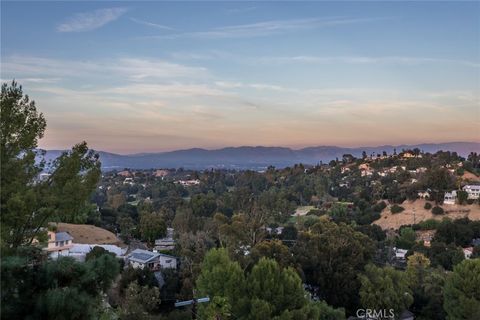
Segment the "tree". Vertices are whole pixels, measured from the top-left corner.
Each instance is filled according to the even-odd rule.
[[[412,247],[415,243],[416,235],[414,230],[410,227],[402,227],[400,231],[400,236],[396,239],[396,243],[397,247],[404,249],[411,249]]]
[[[120,267],[119,260],[112,254],[106,251],[105,253],[89,259],[87,263],[89,268],[93,271],[96,276],[96,282],[105,293],[109,288],[119,273],[120,271]]]
[[[281,269],[277,262],[263,257],[253,268],[247,280],[248,286],[248,294],[256,303],[265,306],[269,306],[265,310],[269,310],[267,318],[271,318],[279,315],[286,310],[292,310],[300,308],[306,303],[305,298],[305,294],[301,280],[297,273],[292,268]]]
[[[444,308],[447,314],[447,319],[479,319],[480,317],[480,263],[480,259],[474,259],[470,260],[466,260],[456,266],[452,274],[447,279],[445,284],[444,299]]]
[[[413,300],[412,292],[410,290],[407,276],[403,272],[395,270],[391,267],[380,268],[370,264],[365,267],[365,274],[360,276],[361,282],[360,297],[362,305],[365,308],[376,310],[388,310],[393,309],[393,313],[397,316],[399,315],[412,304]]]
[[[413,287],[422,285],[426,276],[428,269],[430,265],[430,260],[424,255],[417,252],[407,258],[407,266],[406,273],[412,286]]]
[[[320,297],[331,305],[341,307],[354,311],[358,304],[357,295],[360,285],[357,275],[371,259],[374,251],[373,241],[367,236],[342,223],[338,225],[326,220],[322,220],[310,228],[310,232],[301,232],[293,249],[294,254],[305,275],[307,283],[318,286],[320,290]]]
[[[110,254],[108,255],[116,256],[112,253],[111,253],[102,247],[98,246],[96,246],[91,249],[91,251],[86,254],[85,261],[90,261],[88,260],[96,259],[105,254]]]
[[[37,176],[45,167],[45,161],[36,162],[42,156],[37,150],[38,140],[43,137],[46,126],[46,122],[42,114],[38,112],[34,101],[30,101],[29,97],[23,94],[22,87],[13,82],[10,86],[2,84],[0,106],[2,115],[0,119],[1,181],[0,195],[1,209],[1,227],[2,247],[7,250],[14,249],[23,244],[30,244],[49,221],[57,220],[66,221],[75,221],[75,217],[82,211],[90,194],[93,190],[100,176],[100,163],[96,154],[88,148],[85,142],[78,144],[69,152],[65,152],[49,165],[50,177],[44,181],[37,180]]]
[[[436,215],[440,215],[444,213],[444,211],[442,207],[438,206],[434,206],[431,210],[432,214]]]
[[[275,260],[281,267],[285,267],[292,266],[294,262],[294,259],[288,247],[284,245],[281,241],[277,240],[273,240],[269,241],[263,241],[259,243],[252,248],[250,255],[255,265],[262,257],[269,258]]]
[[[134,320],[138,319],[141,320],[145,319],[147,320],[151,318],[149,313],[155,310],[161,302],[159,296],[160,296],[159,289],[156,287],[141,286],[136,282],[132,282],[128,287],[125,293],[125,297],[122,306],[120,315],[120,319],[125,320],[130,319]]]
[[[221,297],[224,302],[232,307],[231,312],[236,315],[245,313],[245,309],[248,303],[246,293],[246,280],[243,271],[238,263],[231,261],[225,249],[211,249],[206,255],[201,268],[201,273],[196,282],[197,291],[199,296],[209,296],[212,298],[216,296]],[[199,311],[204,313],[204,306],[199,306]]]
[[[62,257],[57,260],[45,262],[33,251],[22,255],[2,257],[1,268],[2,273],[1,284],[2,289],[1,293],[2,301],[1,317],[7,319],[44,318],[69,319],[89,319],[96,318],[99,309],[100,295],[101,290],[106,291],[117,274],[119,269],[117,260],[109,255],[103,255],[96,259],[92,259],[87,263],[80,263],[69,257]],[[111,258],[117,265],[109,264]]]
[[[392,209],[390,209],[393,214],[399,213],[405,210],[403,207],[396,204],[395,204],[390,208]]]
[[[303,307],[299,309],[293,310],[287,310],[277,319],[282,320],[313,320],[311,319],[320,320],[345,320],[345,311],[342,309],[336,309],[330,306],[324,301],[318,301],[314,302],[310,301]]]
[[[161,238],[165,236],[167,227],[165,222],[163,218],[160,214],[156,213],[144,212],[140,214],[140,222],[139,226],[141,235],[144,240],[153,243],[156,239]]]
[[[443,267],[447,270],[452,270],[454,266],[464,260],[464,256],[463,252],[461,248],[457,247],[453,244],[446,245],[446,244],[442,242],[432,241],[431,246],[429,250],[429,257],[434,267],[439,266]]]
[[[468,194],[467,192],[462,190],[458,190],[457,193],[457,195],[458,203],[462,205],[466,204],[468,198]]]
[[[44,294],[41,295],[37,302],[36,316],[40,318],[50,318],[62,320],[74,319],[75,320],[94,318],[95,312],[94,308],[95,304],[91,297],[86,292],[81,292],[78,288],[72,287],[64,287],[62,288],[55,288],[47,290]]]

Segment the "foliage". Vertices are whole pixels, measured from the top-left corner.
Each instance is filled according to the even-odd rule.
[[[400,235],[396,240],[396,245],[398,248],[407,249],[411,249],[415,242],[416,237],[415,232],[411,227],[404,227],[400,229]]]
[[[2,245],[5,249],[31,243],[47,223],[52,220],[75,221],[83,209],[90,194],[97,182],[100,175],[100,164],[98,160],[98,155],[89,150],[85,142],[74,146],[70,152],[65,152],[48,167],[51,174],[44,182],[37,179],[38,174],[45,168],[45,161],[37,162],[37,143],[44,133],[46,122],[42,114],[38,113],[34,102],[24,95],[21,87],[13,81],[10,87],[3,83],[1,91],[0,147],[1,153],[1,192],[0,196],[1,206],[1,227]]]
[[[212,297],[217,296],[222,297],[226,303],[232,307],[231,311],[237,315],[245,311],[247,299],[245,295],[246,289],[246,280],[243,271],[238,263],[232,262],[228,256],[227,251],[223,249],[212,249],[206,255],[201,268],[201,273],[197,280],[196,285],[199,296],[208,296]]]
[[[141,235],[143,240],[150,242],[148,243],[153,243],[156,239],[164,237],[166,234],[167,227],[165,222],[163,218],[160,214],[156,213],[144,212],[140,214],[140,221],[139,226]]]
[[[396,204],[394,204],[390,209],[390,211],[394,214],[399,213],[405,210],[403,207]]]
[[[473,259],[471,260],[466,260],[456,266],[452,274],[447,279],[445,284],[444,299],[444,308],[447,313],[447,319],[479,319],[480,317],[480,263],[480,259]]]
[[[159,290],[157,287],[140,286],[137,282],[132,282],[128,287],[125,293],[125,297],[122,306],[120,315],[120,319],[125,320],[130,319],[135,320],[152,319],[150,312],[154,311],[158,306],[161,302],[159,296],[160,295]]]
[[[259,243],[252,248],[250,256],[254,265],[263,257],[272,259],[276,261],[281,267],[285,268],[294,264],[294,259],[288,247],[284,245],[281,241],[277,240],[273,240],[269,241],[263,241]]]
[[[461,219],[457,219],[453,221],[448,219],[444,219],[437,227],[437,231],[434,238],[435,241],[443,242],[447,244],[453,244],[464,247],[470,245],[471,241],[475,238],[480,237],[480,221],[472,221],[467,218],[463,218]]]
[[[310,232],[301,232],[293,249],[294,255],[301,267],[308,283],[319,286],[320,292],[320,297],[333,306],[344,307],[354,311],[358,302],[356,292],[360,286],[356,274],[362,271],[365,265],[371,260],[374,249],[373,242],[365,235],[342,223],[338,225],[332,222],[322,220],[311,228]]]
[[[436,215],[440,215],[444,214],[444,212],[443,208],[438,206],[434,206],[431,210],[432,214]]]
[[[365,267],[365,274],[360,276],[361,282],[360,295],[362,306],[369,309],[378,310],[384,309],[388,310],[393,309],[393,311],[397,316],[411,305],[413,301],[412,293],[409,287],[408,277],[405,274],[390,267],[380,268],[370,264]]]
[[[426,202],[424,206],[424,209],[429,210],[432,208],[432,204],[430,202]]]
[[[467,192],[462,190],[458,190],[457,193],[457,199],[459,204],[463,205],[467,203],[468,198],[468,194]]]
[[[308,300],[304,291],[301,279],[295,270],[288,267],[283,269],[274,259],[262,258],[253,267],[250,273],[244,274],[238,263],[231,261],[225,249],[212,249],[205,257],[201,273],[197,281],[197,291],[200,296],[207,295],[211,297],[213,303],[206,305],[199,305],[199,313],[201,317],[210,318],[218,317],[224,319],[236,318],[259,319],[344,319],[344,310],[336,310],[330,307],[323,302],[315,303]]]
[[[103,255],[86,263],[80,263],[69,257],[63,257],[56,260],[43,263],[33,256],[12,256],[4,258],[1,263],[2,275],[1,281],[2,293],[2,318],[15,319],[21,319],[33,315],[38,318],[75,319],[91,319],[98,311],[99,293],[111,286],[113,280],[118,274],[119,269],[117,260],[109,255]]]

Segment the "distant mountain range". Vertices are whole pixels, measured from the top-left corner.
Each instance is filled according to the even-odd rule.
[[[356,157],[361,157],[363,150],[369,155],[381,153],[385,151],[389,154],[393,154],[394,148],[398,153],[402,150],[418,148],[423,151],[432,153],[440,150],[456,152],[460,155],[465,157],[471,152],[480,152],[480,143],[474,142],[452,142],[448,143],[408,145],[388,145],[373,147],[361,147],[351,148],[332,146],[326,146],[310,147],[297,150],[283,147],[266,147],[258,146],[230,147],[213,150],[209,150],[197,148],[167,152],[123,155],[99,151],[100,158],[103,170],[111,170],[127,168],[136,169],[165,168],[178,168],[199,169],[214,168],[237,169],[249,169],[260,170],[273,165],[278,168],[289,166],[299,163],[314,165],[321,162],[326,163],[337,158],[341,159],[343,154],[351,154]],[[63,150],[47,150],[46,159],[50,160],[59,156]]]

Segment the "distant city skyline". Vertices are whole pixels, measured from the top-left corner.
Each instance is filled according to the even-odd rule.
[[[6,82],[16,79],[47,119],[47,131],[39,146],[46,149],[65,149],[85,139],[91,148],[118,153],[159,152],[197,147],[212,149],[230,146],[284,146],[298,149],[307,146],[330,145],[348,147],[467,141],[480,142],[480,2],[474,2],[124,2],[36,2],[1,2],[1,81]]]

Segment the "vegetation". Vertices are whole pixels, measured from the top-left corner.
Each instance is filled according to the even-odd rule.
[[[444,211],[442,207],[436,206],[431,209],[433,210],[431,210],[434,215],[440,215],[444,214]]]
[[[431,190],[431,201],[424,206],[435,214],[445,214],[440,206],[444,192],[458,189],[462,182],[446,168],[461,168],[468,172],[480,173],[479,156],[474,152],[465,159],[453,152],[422,153],[419,149],[410,151],[417,157],[408,158],[386,154],[359,159],[347,154],[341,159],[311,167],[300,165],[278,169],[270,167],[263,172],[248,171],[168,169],[166,175],[158,178],[153,170],[131,170],[103,172],[100,180],[100,163],[97,155],[82,142],[50,163],[44,161],[36,145],[46,129],[46,120],[16,82],[2,85],[1,108],[1,225],[2,317],[8,319],[36,318],[77,319],[190,319],[190,309],[174,310],[173,301],[208,295],[211,299],[209,303],[196,306],[200,319],[341,319],[354,314],[358,308],[393,309],[397,315],[407,308],[423,319],[459,319],[478,318],[477,282],[479,247],[473,249],[472,260],[465,260],[462,248],[473,246],[474,239],[480,238],[480,222],[467,219],[426,220],[411,226],[402,226],[397,233],[386,232],[374,223],[390,202],[392,214],[403,215],[403,201],[416,199],[418,190]],[[160,284],[152,270],[125,267],[110,253],[98,246],[88,253],[84,263],[67,258],[51,260],[41,248],[46,242],[46,232],[50,222],[89,223],[118,234],[124,242],[152,247],[156,239],[164,237],[169,226],[174,229],[175,248],[170,253],[180,258],[179,270],[162,271],[164,283]],[[416,237],[418,230],[435,233],[428,246]],[[397,259],[393,247],[408,250],[406,263]],[[459,192],[459,202],[468,204],[470,200]],[[375,170],[371,175],[365,175],[360,167]],[[50,173],[41,180],[40,173]],[[184,183],[195,180],[191,186]]]
[[[391,212],[394,214],[399,213],[405,210],[404,207],[400,206],[396,204],[394,204],[391,208]]]

